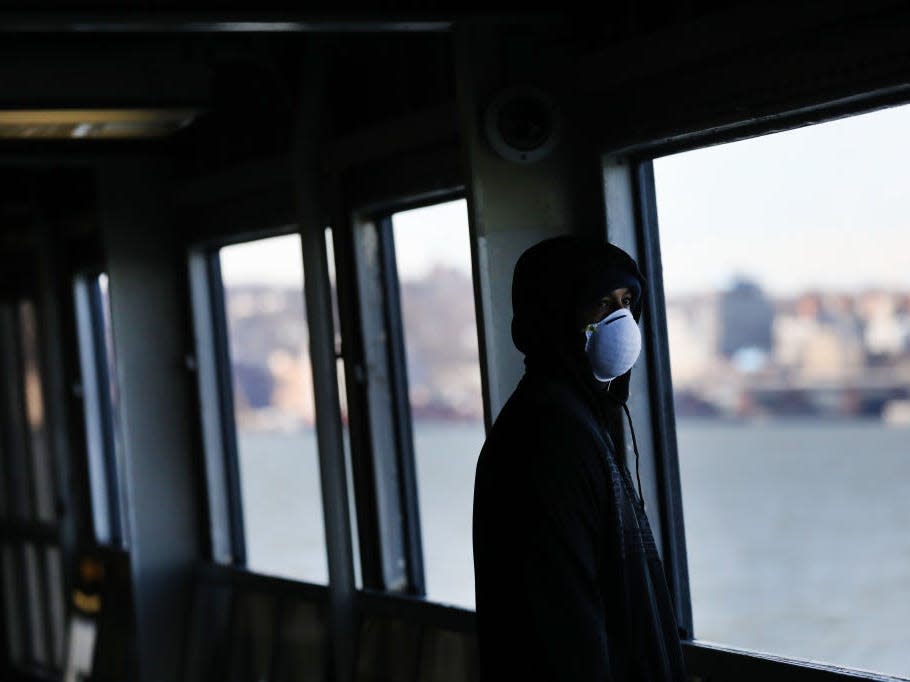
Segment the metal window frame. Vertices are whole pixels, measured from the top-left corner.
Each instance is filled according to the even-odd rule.
[[[327,395],[327,399],[337,407],[331,407],[333,426],[330,446],[327,450],[328,461],[325,466],[334,465],[339,458],[343,463],[343,472],[335,472],[331,480],[340,482],[344,478],[346,515],[342,524],[345,538],[333,538],[331,545],[349,571],[344,578],[350,582],[350,589],[354,590],[362,586],[362,565],[360,553],[356,500],[354,490],[350,425],[344,423],[344,414],[349,415],[347,386],[349,381],[345,371],[344,358],[345,343],[341,331],[341,313],[338,277],[336,270],[334,230],[330,225],[323,229],[323,240],[318,253],[310,258],[314,263],[307,267],[308,243],[303,244],[305,267],[304,272],[315,270],[318,274],[313,276],[323,283],[324,292],[309,284],[305,287],[317,301],[312,306],[308,301],[308,315],[314,309],[312,320],[331,319],[331,327],[317,336],[317,329],[311,329],[311,345],[315,354],[317,345],[322,349],[324,368],[317,374],[318,362],[314,359],[314,379],[320,392]],[[327,336],[331,336],[331,356],[334,362],[334,368],[328,368]],[[323,381],[328,382],[334,376],[334,394],[330,386],[318,382]],[[329,380],[319,378],[324,374]],[[345,433],[349,439],[345,444]]]
[[[235,400],[232,377],[226,302],[218,248],[208,252],[207,266],[214,344],[220,400],[220,422],[222,433],[222,444],[228,490],[228,503],[233,563],[246,567],[247,557],[241,481],[239,466],[239,453],[235,412]]]
[[[426,596],[426,585],[418,497],[414,441],[410,405],[404,330],[402,314],[400,284],[398,276],[393,229],[393,213],[387,213],[376,221],[376,228],[379,234],[380,273],[382,289],[385,294],[385,328],[389,339],[388,348],[394,425],[397,443],[397,458],[399,494],[403,510],[405,553],[412,595]]]
[[[246,567],[246,551],[234,405],[233,384],[231,374],[227,319],[219,255],[220,245],[191,249],[189,256],[189,270],[196,350],[195,366],[197,377],[204,446],[207,504],[210,536],[209,549],[211,559],[216,562],[241,567]]]
[[[779,682],[907,682],[905,678],[847,668],[805,660],[794,659],[781,656],[698,641],[684,641],[682,647],[687,670],[694,680],[772,680]]]
[[[333,230],[338,268],[338,290],[344,340],[344,355],[351,426],[352,462],[364,590],[420,597],[427,595],[421,531],[412,419],[409,399],[405,342],[392,222],[396,213],[466,198],[461,187],[444,190],[436,190],[379,203],[371,200],[366,208],[352,210],[342,228]]]
[[[665,300],[660,249],[653,167],[650,161],[636,163],[632,171],[633,190],[636,198],[636,219],[638,236],[639,262],[646,274],[649,291],[645,304],[653,333],[646,335],[648,370],[650,381],[648,395],[651,411],[651,437],[654,449],[653,456],[660,504],[663,554],[666,574],[676,610],[678,625],[682,636],[692,638],[694,634],[677,444],[674,402],[670,366]]]
[[[657,541],[681,636],[691,639],[693,630],[679,478],[676,454],[675,431],[667,431],[667,420],[673,409],[668,360],[667,340],[659,248],[655,231],[656,214],[653,209],[653,184],[646,185],[647,173],[625,158],[609,156],[603,159],[604,203],[609,241],[625,249],[636,259],[647,282],[648,291],[641,320],[643,344],[638,370],[633,371],[628,404],[634,418],[648,425],[638,433],[638,444],[641,456],[641,479],[650,522]],[[627,437],[625,451],[627,463],[632,467],[631,439]]]
[[[85,426],[92,511],[96,542],[124,549],[127,545],[120,473],[122,469],[116,441],[114,406],[110,393],[110,386],[113,378],[108,359],[108,343],[105,335],[103,301],[99,279],[102,273],[93,272],[79,275],[74,280],[74,295],[81,376],[83,411]]]
[[[388,245],[384,246],[378,219],[354,212],[346,216],[348,223],[333,232],[348,397],[352,468],[363,588],[415,595],[423,595],[422,561],[415,561],[409,536],[414,523],[407,521],[412,511],[405,505],[401,485],[399,441],[402,432],[396,386],[402,384],[391,358],[388,304]]]

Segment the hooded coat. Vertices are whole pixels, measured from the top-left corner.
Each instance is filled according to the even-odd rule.
[[[611,245],[564,237],[542,241],[520,257],[513,278],[513,341],[525,355],[526,373],[496,420],[481,451],[476,472],[473,523],[477,624],[482,681],[565,681],[685,680],[685,675],[672,604],[650,527],[628,470],[614,444],[621,407],[628,395],[629,374],[614,379],[607,388],[594,379],[584,351],[584,336],[578,325],[578,309],[623,285],[642,294],[645,283],[635,263],[625,252]],[[640,295],[631,309],[636,320],[641,316]]]

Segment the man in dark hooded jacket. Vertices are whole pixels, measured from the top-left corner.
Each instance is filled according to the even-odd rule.
[[[625,349],[635,341],[645,283],[634,261],[623,250],[608,244],[561,236],[541,242],[525,252],[516,265],[513,280],[513,341],[525,355],[526,373],[493,425],[478,460],[474,501],[474,551],[478,639],[483,682],[548,680],[605,681],[685,679],[676,623],[666,583],[640,495],[614,443],[621,428],[621,410],[628,395],[629,369],[639,349]],[[607,328],[618,329],[625,324],[625,334],[595,337]],[[600,351],[591,352],[596,340],[602,340]]]

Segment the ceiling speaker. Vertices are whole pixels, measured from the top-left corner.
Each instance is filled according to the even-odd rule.
[[[561,117],[553,99],[542,91],[531,87],[513,87],[503,91],[495,97],[487,108],[484,118],[484,128],[487,139],[494,151],[502,158],[517,163],[533,163],[546,157],[558,142],[561,130]]]

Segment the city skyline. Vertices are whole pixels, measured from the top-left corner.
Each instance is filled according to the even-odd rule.
[[[851,296],[819,290],[797,292],[771,300],[757,283],[743,282],[735,289],[667,300],[667,317],[672,375],[680,414],[770,414],[785,410],[819,415],[832,410],[841,416],[886,414],[889,405],[900,407],[908,395],[910,376],[910,290]],[[227,287],[227,306],[238,422],[251,429],[312,425],[315,418],[304,306],[298,289],[239,284]],[[416,419],[481,420],[483,412],[471,279],[452,267],[402,284],[402,303],[411,408]],[[435,313],[445,306],[444,317]]]

